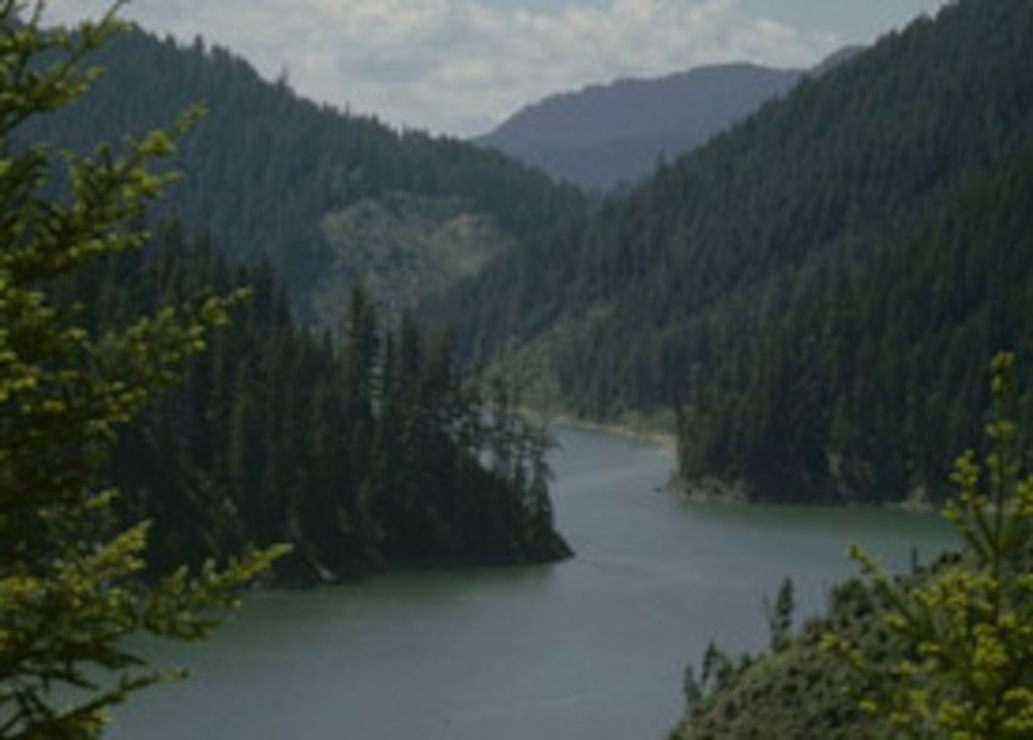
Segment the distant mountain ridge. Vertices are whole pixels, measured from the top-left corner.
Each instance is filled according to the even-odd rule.
[[[820,78],[803,80],[788,94],[559,232],[498,257],[474,280],[461,284],[441,305],[428,307],[451,325],[470,360],[516,377],[528,404],[599,421],[663,420],[680,430],[679,469],[689,487],[725,482],[752,499],[834,502],[939,501],[951,490],[942,459],[973,444],[970,420],[980,418],[989,403],[984,377],[987,358],[1003,349],[1033,355],[1033,59],[1026,43],[1033,33],[1033,5],[1027,0],[961,0],[882,39],[876,46]],[[1033,393],[1019,407],[1033,420]]]
[[[610,190],[623,183],[631,183],[651,174],[660,158],[674,158],[706,142],[709,138],[760,108],[766,102],[789,91],[809,71],[802,69],[775,69],[748,63],[710,65],[654,79],[621,79],[607,85],[594,85],[578,91],[557,94],[522,109],[494,130],[474,141],[546,171],[558,180],[572,182],[590,190]],[[858,47],[848,47],[834,54],[814,69],[818,74],[858,53]]]

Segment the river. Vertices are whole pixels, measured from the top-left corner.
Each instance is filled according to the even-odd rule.
[[[598,433],[561,430],[554,465],[558,477],[553,489],[558,525],[578,554],[573,560],[545,567],[381,576],[346,586],[305,592],[274,592],[251,595],[235,619],[208,641],[194,645],[164,644],[152,649],[155,662],[190,667],[191,679],[142,692],[120,711],[109,738],[157,740],[191,738],[269,740],[344,738],[359,740],[525,740],[627,740],[662,737],[681,715],[684,664],[698,659],[711,638],[730,650],[759,648],[767,639],[762,598],[774,595],[784,576],[793,578],[800,617],[819,611],[832,585],[856,572],[844,553],[847,542],[860,542],[897,570],[907,567],[914,546],[925,560],[952,542],[950,531],[934,516],[884,511],[702,505],[676,500],[658,490],[672,464],[668,456],[649,446]]]

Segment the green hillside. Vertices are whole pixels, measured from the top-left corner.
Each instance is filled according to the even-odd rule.
[[[810,80],[708,145],[672,164],[631,194],[494,262],[435,308],[439,317],[457,327],[463,350],[474,363],[492,362],[524,381],[532,399],[588,418],[618,420],[631,414],[679,419],[681,472],[688,486],[709,478],[738,482],[751,497],[816,501],[897,500],[909,495],[942,498],[943,454],[971,443],[962,420],[979,416],[987,399],[978,378],[982,363],[998,349],[1010,348],[1028,356],[1033,335],[1033,60],[1026,41],[1033,35],[1033,6],[1021,0],[966,0],[948,5],[935,20],[922,19],[819,79]],[[932,394],[919,394],[919,382],[931,381]]]
[[[59,115],[44,118],[25,128],[25,138],[88,151],[99,141],[118,141],[126,133],[137,135],[175,121],[187,106],[201,102],[209,113],[185,141],[170,165],[184,174],[160,208],[178,213],[189,231],[209,230],[219,249],[232,258],[267,256],[290,289],[292,304],[310,319],[314,291],[328,301],[322,278],[333,271],[338,255],[323,226],[326,219],[365,201],[375,201],[394,192],[447,200],[451,207],[439,229],[455,218],[494,224],[501,241],[477,245],[491,254],[515,239],[543,232],[583,207],[583,197],[575,188],[554,186],[545,175],[469,144],[416,131],[395,131],[371,117],[357,116],[299,98],[285,82],[267,83],[246,62],[226,50],[197,41],[188,45],[137,30],[121,35],[87,60],[105,72],[88,94]],[[350,286],[336,282],[332,300],[342,306]],[[436,255],[445,262],[432,268],[448,274],[450,254]],[[391,297],[395,303],[410,302],[415,297],[402,293]]]

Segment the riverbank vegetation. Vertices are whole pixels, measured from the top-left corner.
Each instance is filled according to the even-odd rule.
[[[794,640],[774,639],[785,635],[784,620],[776,620],[771,653],[733,661],[712,646],[702,663],[702,681],[689,670],[687,720],[670,735],[674,739],[734,737],[926,737],[1023,738],[1033,730],[1033,661],[1030,654],[1033,625],[1033,560],[1029,537],[1033,514],[1033,478],[1030,441],[1013,421],[1017,394],[1014,354],[1002,353],[993,362],[990,392],[995,410],[985,429],[989,447],[982,465],[971,450],[957,459],[952,480],[958,492],[944,508],[944,517],[955,527],[963,544],[960,553],[944,555],[931,565],[902,577],[888,574],[859,548],[851,548],[868,582],[854,580],[833,590],[828,615],[809,622]]]
[[[154,519],[157,535],[150,559],[160,566],[234,552],[249,543],[292,542],[295,553],[275,567],[282,583],[333,581],[383,568],[507,564],[550,561],[570,554],[553,527],[548,491],[548,432],[518,415],[504,385],[478,386],[462,377],[447,333],[427,340],[408,313],[390,327],[362,289],[355,289],[341,316],[340,342],[295,327],[284,295],[267,263],[232,268],[202,241],[190,242],[175,221],[158,230],[150,248],[107,262],[68,287],[70,296],[88,306],[98,329],[188,298],[201,287],[221,293],[247,289],[251,299],[233,311],[232,322],[210,338],[208,350],[187,362],[179,384],[143,411],[118,440],[107,474],[125,491],[120,510],[125,517]]]

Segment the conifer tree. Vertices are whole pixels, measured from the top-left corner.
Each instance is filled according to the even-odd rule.
[[[148,587],[141,578],[149,523],[141,522],[123,529],[115,525],[111,507],[116,491],[96,489],[98,474],[118,431],[155,392],[175,382],[182,360],[204,348],[206,330],[225,321],[234,298],[203,300],[191,306],[166,308],[121,330],[95,331],[80,308],[58,302],[54,282],[77,273],[102,257],[140,247],[147,235],[136,227],[147,202],[159,196],[169,177],[153,173],[153,161],[172,152],[174,137],[186,130],[196,114],[187,114],[170,132],[156,131],[140,140],[126,139],[123,154],[101,145],[89,157],[49,151],[43,144],[18,145],[14,135],[29,119],[64,108],[84,92],[93,74],[80,71],[82,57],[107,41],[119,27],[114,8],[98,22],[84,22],[75,32],[41,27],[43,4],[0,0],[0,553],[0,736],[15,738],[89,738],[98,736],[109,719],[108,709],[134,691],[169,676],[151,671],[124,638],[142,632],[188,639],[204,636],[214,624],[221,609],[235,603],[234,589],[267,567],[280,549],[251,554],[220,571],[210,563],[193,577],[183,568]]]
[[[1015,356],[1004,352],[993,359],[991,388],[995,411],[986,429],[990,450],[981,466],[971,450],[957,459],[952,478],[960,492],[945,508],[944,517],[957,529],[965,545],[960,561],[908,588],[892,578],[858,547],[852,552],[886,606],[884,625],[905,650],[888,662],[874,662],[856,646],[831,633],[825,636],[824,645],[854,668],[858,681],[850,688],[861,709],[885,719],[896,734],[912,737],[942,737],[977,739],[1028,738],[1033,734],[1033,575],[1031,569],[1030,527],[1033,522],[1033,474],[1022,470],[1030,459],[1006,407],[1013,392]]]

